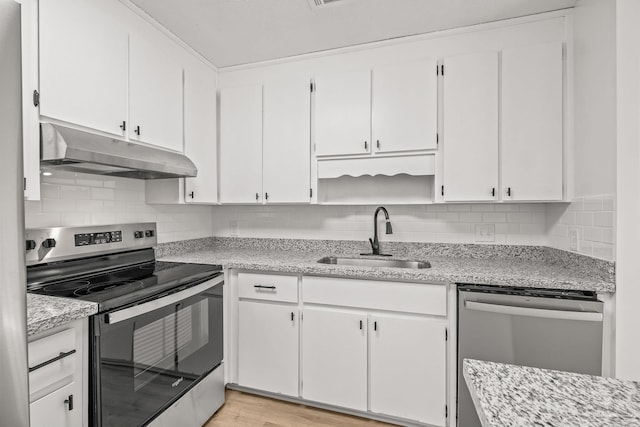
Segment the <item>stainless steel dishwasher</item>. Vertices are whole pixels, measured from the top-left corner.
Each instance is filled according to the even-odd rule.
[[[461,427],[473,427],[481,425],[462,373],[462,361],[466,358],[597,375],[602,374],[603,304],[592,291],[554,290],[478,285],[458,285],[458,361],[457,394],[458,398],[457,425]]]

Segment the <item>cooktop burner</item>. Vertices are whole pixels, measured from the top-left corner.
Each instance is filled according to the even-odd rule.
[[[174,289],[196,284],[222,273],[220,265],[213,265],[167,262],[154,261],[132,266],[126,266],[100,272],[48,283],[31,283],[28,287],[29,292],[54,296],[80,299],[98,303],[100,312],[130,304],[154,295],[173,291]]]

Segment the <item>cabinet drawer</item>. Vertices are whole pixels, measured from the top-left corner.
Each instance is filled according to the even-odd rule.
[[[446,316],[447,312],[447,289],[446,285],[365,280],[325,277],[304,276],[302,280],[302,302],[394,311],[441,316]]]
[[[296,303],[298,300],[298,277],[294,276],[250,273],[238,273],[239,289],[239,297],[242,298]]]
[[[30,395],[35,396],[44,389],[53,387],[56,388],[63,386],[73,381],[73,376],[76,371],[76,363],[79,363],[78,359],[76,341],[76,333],[74,329],[67,329],[46,337],[33,341],[28,344],[29,379]]]
[[[82,387],[80,383],[72,382],[64,387],[41,398],[35,401],[30,404],[30,427],[66,426],[71,427],[82,426],[83,411],[82,400]],[[71,411],[65,400],[69,401],[70,395],[73,402]]]

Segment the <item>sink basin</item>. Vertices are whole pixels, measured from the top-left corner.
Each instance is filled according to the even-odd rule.
[[[360,258],[336,257],[328,256],[329,257],[324,257],[316,262],[324,264],[360,266],[373,267],[388,267],[397,268],[418,269],[431,268],[431,264],[427,261],[397,260],[391,259]]]

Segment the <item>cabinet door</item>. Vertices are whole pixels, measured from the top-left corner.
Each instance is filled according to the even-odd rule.
[[[315,132],[316,156],[330,155],[362,154],[370,152],[371,144],[370,114],[371,110],[371,70],[317,76],[314,80]]]
[[[264,85],[263,148],[263,185],[266,202],[283,203],[309,203],[310,196],[310,93],[308,80],[281,83],[272,83]]]
[[[499,170],[498,137],[498,56],[496,52],[482,52],[451,57],[444,59],[444,101],[443,170],[444,200],[449,201],[488,201],[497,199]]]
[[[39,27],[40,115],[120,136],[124,134],[121,124],[127,119],[127,34],[123,19],[125,6],[118,2],[107,0],[60,0],[39,2]]]
[[[223,203],[258,203],[262,201],[262,86],[247,86],[221,90],[220,95],[220,200]]]
[[[184,84],[184,121],[185,155],[194,162],[198,170],[197,178],[185,178],[185,202],[190,203],[217,203],[218,196],[217,169],[217,152],[216,75],[213,70],[194,59],[185,67]]]
[[[363,411],[367,409],[367,317],[365,313],[325,308],[305,307],[303,315],[302,378],[302,397],[309,400],[320,402]]]
[[[148,23],[140,19],[134,21],[135,27],[130,34],[129,77],[129,104],[130,122],[129,139],[144,142],[183,153],[183,88],[182,62],[177,59],[177,46],[163,34],[159,32]]]
[[[561,200],[563,196],[563,52],[561,43],[549,43],[506,49],[502,52],[502,174],[503,198],[509,200]]]
[[[399,315],[372,315],[370,321],[370,403],[372,412],[414,420],[431,425],[444,426],[446,422],[446,351],[445,322],[432,319]]]
[[[30,427],[37,427],[64,426],[69,427],[81,427],[83,423],[82,384],[78,382],[73,382],[35,401],[30,404]],[[69,399],[73,400],[73,406],[69,407]]]
[[[437,81],[436,70],[437,62],[433,60],[424,60],[413,62],[374,67],[373,74],[372,117],[372,136],[374,151],[379,152],[390,152],[432,149],[436,149],[437,119]]]
[[[239,350],[238,383],[242,386],[298,397],[298,356],[299,352],[298,341],[298,315],[296,306],[277,304],[265,302],[239,301]]]

